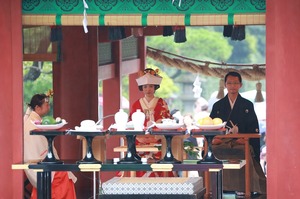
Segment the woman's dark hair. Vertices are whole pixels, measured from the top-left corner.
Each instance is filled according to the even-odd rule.
[[[149,73],[152,75],[157,76],[157,73],[154,69],[150,68],[146,68],[145,70],[144,68],[144,74]]]
[[[144,72],[143,70],[144,74],[148,73],[152,75],[157,76],[157,74],[155,70],[151,68],[146,68],[145,70],[144,68]],[[156,90],[161,87],[159,86],[161,85],[154,85],[154,89]],[[141,92],[143,89],[143,85],[139,86],[138,87]]]
[[[231,71],[233,72],[228,72],[225,77],[225,84],[227,80],[228,75],[229,76],[231,76],[238,77],[238,78],[240,82],[241,83],[242,83],[242,79],[241,75],[237,72]]]
[[[161,85],[154,85],[154,89],[156,90],[161,87],[159,86]],[[143,85],[139,86],[138,87],[141,92],[143,89]]]
[[[42,104],[46,101],[44,100],[49,98],[48,97],[46,94],[35,94],[31,99],[30,103],[27,105],[33,110],[34,110],[36,106],[42,106]]]

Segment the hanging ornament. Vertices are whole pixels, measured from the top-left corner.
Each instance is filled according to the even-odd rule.
[[[257,92],[255,98],[255,102],[263,102],[264,100],[261,89],[262,87],[262,85],[259,81],[256,85],[256,90]]]
[[[217,99],[220,99],[224,97],[224,87],[225,89],[224,80],[222,79],[220,79],[219,84],[219,88],[217,96]]]
[[[232,32],[231,39],[231,40],[238,41],[236,40],[240,41],[244,40],[246,35],[245,29],[245,25],[234,25]]]
[[[225,25],[223,29],[223,36],[226,37],[231,37],[233,29],[233,25]]]
[[[168,36],[172,36],[174,34],[172,26],[164,26],[163,29],[163,35],[164,37]]]
[[[85,0],[83,0],[84,9],[83,16],[83,21],[82,21],[85,34],[86,33],[88,33],[88,28],[87,27],[88,23],[87,18],[86,9],[88,9],[89,8]]]
[[[201,96],[202,91],[200,77],[199,79],[199,75],[197,75],[195,80],[193,84],[194,88],[193,86],[194,97],[196,98],[200,98]]]
[[[109,40],[112,41],[121,40],[125,38],[126,38],[125,27],[123,26],[110,26],[108,27],[109,35]]]
[[[175,26],[174,42],[177,43],[183,43],[187,41],[186,36],[186,30],[185,26]]]
[[[179,2],[178,6],[180,7],[182,2],[180,1],[182,0],[179,0]],[[172,5],[173,5],[175,0],[172,0]]]
[[[60,26],[52,26],[51,28],[50,41],[53,42],[58,42],[62,41],[62,27]]]

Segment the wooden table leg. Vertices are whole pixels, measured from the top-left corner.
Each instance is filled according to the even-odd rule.
[[[210,196],[210,175],[209,171],[204,171],[204,182],[206,190],[205,197],[209,198]]]
[[[223,189],[222,185],[223,187],[222,180],[222,170],[218,170],[220,171],[215,171],[210,173],[212,178],[212,195],[211,193],[212,198],[217,199],[222,199],[223,197]]]
[[[247,138],[245,138],[245,158],[246,162],[245,169],[245,195],[246,197],[250,197],[251,196],[250,187],[250,163],[249,165],[250,161],[250,154],[249,139]]]

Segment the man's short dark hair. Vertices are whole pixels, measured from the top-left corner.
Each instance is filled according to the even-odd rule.
[[[227,80],[228,75],[229,76],[231,76],[238,77],[238,78],[240,82],[241,83],[242,83],[242,79],[241,75],[237,72],[233,71],[229,72],[228,72],[225,77],[225,84]]]

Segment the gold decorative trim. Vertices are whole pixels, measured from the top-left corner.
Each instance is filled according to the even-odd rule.
[[[164,25],[173,26],[184,26],[185,24],[185,15],[183,14],[179,15],[177,14],[159,15],[149,14],[147,17],[147,25],[150,26],[166,26]]]
[[[56,15],[23,15],[22,18],[22,24],[25,25],[56,25]]]
[[[266,22],[266,15],[264,14],[254,13],[256,14],[238,14],[234,15],[234,24],[239,25],[264,25]]]
[[[185,26],[188,19],[186,19],[184,14],[149,14],[145,20],[148,26]],[[130,14],[126,15],[114,14],[108,14],[103,17],[105,26],[141,26],[143,20],[141,14]],[[189,20],[191,26],[221,25],[228,25],[228,14],[192,14]],[[249,13],[247,14],[237,14],[233,15],[233,23],[237,25],[264,25],[266,21],[266,17],[265,13]],[[22,15],[22,25],[57,25],[57,15]],[[61,25],[66,26],[82,26],[83,15],[61,15]],[[99,26],[99,15],[87,15],[88,26]]]
[[[191,26],[206,25],[227,25],[228,23],[228,16],[227,14],[219,15],[204,14],[200,14],[198,15],[191,15],[190,22]]]
[[[209,168],[209,172],[218,172],[222,170],[222,169],[211,168],[210,170]]]
[[[20,170],[18,169],[22,170],[26,170],[29,169],[29,164],[12,164],[12,170]]]
[[[61,18],[61,25],[67,26],[80,25],[81,27],[83,19],[83,15],[62,15]],[[99,15],[87,15],[88,26],[98,26],[99,24]]]
[[[153,171],[172,171],[173,165],[171,164],[151,164],[151,167]]]
[[[105,25],[108,26],[121,26],[119,25],[126,26],[139,26],[143,25],[141,23],[142,19],[142,15],[138,14],[136,15],[105,15],[104,17],[105,21]]]
[[[100,171],[100,170],[102,166],[101,164],[79,164],[78,167],[80,170],[80,171],[85,172],[87,172]]]

